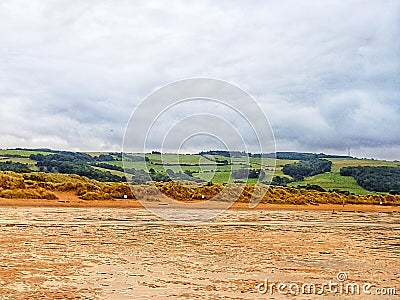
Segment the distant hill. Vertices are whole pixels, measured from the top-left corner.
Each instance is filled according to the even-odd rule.
[[[257,157],[272,158],[288,160],[310,160],[320,158],[320,159],[325,158],[353,158],[355,157],[348,156],[334,155],[330,155],[322,153],[316,154],[317,153],[297,152],[286,152],[266,153],[262,154],[256,153],[247,153],[243,151],[232,151],[214,150],[205,151],[199,152],[199,155],[217,155],[227,157],[240,157],[244,156]]]

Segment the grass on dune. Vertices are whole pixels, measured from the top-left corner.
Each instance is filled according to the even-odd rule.
[[[254,196],[260,199],[262,203],[291,204],[301,205],[330,203],[331,204],[371,204],[396,205],[400,205],[400,196],[386,195],[379,195],[357,196],[353,195],[347,196],[336,193],[322,192],[299,189],[287,188],[262,185],[257,185],[235,184],[204,186],[200,187],[192,186],[185,186],[183,183],[178,185],[172,181],[167,183],[156,183],[162,193],[178,201],[184,201],[199,200],[203,199],[207,200],[211,199],[223,201],[229,201],[248,202]]]
[[[298,189],[278,187],[270,187],[263,185],[258,186],[234,183],[225,185],[219,184],[209,185],[190,182],[186,184],[173,182],[155,184],[166,195],[179,201],[206,200],[215,197],[215,200],[226,201],[236,200],[240,202],[248,202],[255,192],[261,198],[262,203],[293,204],[334,203],[375,204],[394,205],[400,205],[400,196],[389,195],[347,196],[336,193],[321,192]],[[132,186],[135,191],[134,196],[128,183],[105,183],[74,175],[35,173],[19,174],[11,172],[0,172],[0,198],[23,198],[46,199],[57,199],[56,192],[73,192],[83,200],[99,200],[122,199],[125,195],[133,199],[138,195],[141,199],[155,196],[154,191],[147,185]],[[140,191],[140,196],[135,192]]]
[[[58,198],[54,192],[73,192],[82,199],[87,200],[103,200],[116,198],[121,200],[125,195],[129,198],[134,198],[129,186],[127,183],[108,183],[100,182],[76,175],[40,173],[40,172],[20,174],[12,172],[0,172],[0,198],[22,198],[45,199],[53,200]]]

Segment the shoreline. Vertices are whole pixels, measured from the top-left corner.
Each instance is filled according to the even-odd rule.
[[[146,209],[139,200],[128,200],[124,199],[114,200],[83,200],[70,195],[57,200],[33,199],[10,199],[0,198],[0,207],[51,207],[56,208],[60,207],[67,208],[89,208],[132,209]],[[336,204],[323,204],[315,205],[305,204],[301,205],[291,204],[269,204],[261,203],[252,208],[250,208],[248,203],[238,202],[234,202],[228,210],[260,210],[271,211],[275,210],[290,211],[306,211],[310,210],[315,211],[361,212],[400,212],[400,206],[388,206],[365,204],[348,204],[344,205]],[[156,200],[151,201],[146,201],[146,207],[156,208],[190,209],[190,203],[184,203],[173,206],[162,204]],[[210,204],[206,209],[219,209],[217,205]]]

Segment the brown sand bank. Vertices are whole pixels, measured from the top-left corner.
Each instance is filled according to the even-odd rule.
[[[55,193],[59,199],[54,200],[40,199],[10,199],[0,198],[0,207],[71,207],[94,208],[126,208],[143,209],[144,207],[142,203],[136,199],[90,200],[83,200],[72,193]],[[304,204],[300,205],[290,204],[259,203],[255,208],[250,208],[248,203],[236,202],[229,208],[232,210],[252,210],[290,210],[299,211],[303,210],[330,211],[342,211],[387,212],[400,212],[400,206],[371,205],[369,204],[348,204],[344,205],[336,204],[317,204],[319,205]],[[151,199],[148,201],[142,200],[146,207],[159,207],[168,208],[168,205],[162,205],[162,203],[156,199]],[[190,208],[190,202],[182,202],[181,205],[174,206],[174,208]],[[208,209],[219,208],[213,202],[209,202]]]

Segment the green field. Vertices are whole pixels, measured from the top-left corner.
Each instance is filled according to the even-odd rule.
[[[399,162],[387,161],[376,160],[368,159],[356,159],[350,158],[348,159],[327,159],[331,161],[332,161],[333,165],[332,166],[332,172],[340,172],[341,167],[360,166],[399,166],[400,164]]]
[[[376,194],[366,190],[359,186],[354,178],[350,176],[342,176],[338,173],[323,173],[325,174],[320,174],[307,178],[303,181],[299,182],[290,183],[289,186],[295,187],[298,185],[308,185],[306,184],[314,185],[318,185],[327,190],[333,190],[335,189],[348,191],[357,195]]]
[[[23,150],[5,149],[0,149],[0,157],[6,157],[10,155],[20,155],[18,156],[28,157],[33,154],[35,155],[39,154],[46,155],[54,154],[51,152],[41,151],[27,150]]]
[[[217,155],[211,157],[207,157],[195,154],[147,154],[145,156],[150,160],[148,161],[145,168],[148,170],[153,169],[157,172],[165,173],[169,169],[175,172],[175,173],[189,171],[193,172],[193,176],[198,177],[208,182],[209,181],[220,184],[230,182],[239,181],[236,179],[231,179],[231,171],[243,168],[250,168],[259,169],[262,164],[264,170],[270,174],[273,172],[275,164],[273,159],[263,159],[263,161],[259,158],[249,158],[248,160],[244,157],[237,157],[229,158]],[[143,162],[119,161],[104,161],[108,164],[133,169],[143,169]],[[292,162],[293,161],[282,161],[277,164],[279,171],[284,164]],[[247,183],[256,183],[258,179],[248,179]],[[221,165],[222,161],[227,161],[229,164]],[[135,153],[131,155],[139,156],[144,155]]]

